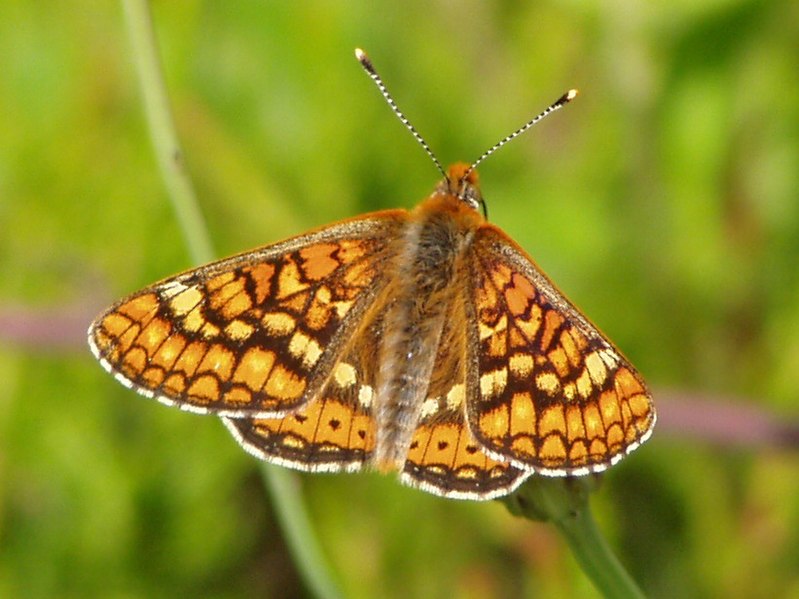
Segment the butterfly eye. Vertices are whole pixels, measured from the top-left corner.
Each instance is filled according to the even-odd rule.
[[[475,210],[481,210],[485,216],[486,214],[486,206],[479,188],[466,180],[462,180],[459,184],[459,190],[457,194],[458,198],[466,203]]]

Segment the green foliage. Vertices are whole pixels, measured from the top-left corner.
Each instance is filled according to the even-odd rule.
[[[357,45],[368,51],[399,103],[444,163],[472,159],[572,86],[581,97],[487,161],[480,170],[490,218],[518,241],[573,300],[622,348],[652,384],[752,398],[752,403],[795,415],[799,380],[799,72],[797,3],[719,0],[711,3],[350,3],[156,2],[154,16],[179,136],[219,256],[239,251],[367,210],[412,206],[428,194],[439,177],[420,148],[395,120],[351,54]],[[192,265],[150,148],[121,8],[112,2],[84,9],[12,1],[0,4],[0,547],[0,596],[301,596],[305,593],[280,537],[254,461],[238,449],[218,421],[168,409],[120,387],[93,362],[82,336],[94,311],[125,293]],[[796,453],[727,450],[656,431],[650,443],[607,475],[591,503],[620,558],[647,594],[654,597],[781,596],[799,593],[799,482]],[[300,476],[318,534],[347,597],[597,596],[554,528],[513,518],[500,503],[478,504],[448,501],[407,489],[382,475]],[[35,340],[12,332],[30,314],[51,323]]]

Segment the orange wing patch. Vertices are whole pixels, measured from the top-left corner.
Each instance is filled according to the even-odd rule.
[[[439,414],[419,426],[413,437],[401,478],[404,483],[447,497],[466,499],[487,499],[509,493],[527,477],[527,473],[512,466],[506,461],[498,461],[486,455],[467,427],[462,412]]]
[[[368,411],[339,398],[326,396],[321,400],[314,401],[284,417],[251,419],[239,418],[225,418],[225,423],[242,446],[251,454],[278,464],[308,471],[352,471],[360,469],[369,458],[374,447],[375,431],[374,422]]]

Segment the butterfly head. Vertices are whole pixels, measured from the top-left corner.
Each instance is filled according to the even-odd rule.
[[[476,211],[482,211],[485,215],[486,207],[479,186],[479,182],[477,172],[470,165],[463,163],[455,163],[449,167],[445,179],[440,183],[436,189],[437,193],[453,195]]]

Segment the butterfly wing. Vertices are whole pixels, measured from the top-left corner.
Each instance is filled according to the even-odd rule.
[[[451,304],[439,342],[426,399],[422,406],[420,422],[413,436],[401,476],[404,483],[441,496],[463,499],[483,500],[505,495],[515,488],[529,473],[514,467],[507,461],[500,461],[486,454],[468,427],[465,407],[477,401],[477,376],[475,347],[467,343],[467,334],[470,315],[462,287],[468,285],[468,272],[462,272],[455,278],[458,288],[451,292]]]
[[[345,346],[387,281],[380,266],[396,252],[396,241],[408,218],[408,212],[396,209],[346,221],[254,251],[222,260],[161,281],[116,303],[89,327],[89,344],[102,365],[122,383],[144,395],[190,411],[228,416],[282,416],[306,403],[320,392]]]
[[[316,398],[284,417],[262,418],[225,418],[225,424],[248,453],[270,462],[306,471],[356,471],[368,462],[374,450],[376,426],[372,411],[377,365],[375,357],[382,332],[382,322],[379,310],[383,297],[373,303],[373,309],[364,316],[362,326],[352,335],[339,361],[332,366],[332,374]]]
[[[389,288],[383,297],[376,300],[371,311],[363,315],[362,327],[352,336],[339,361],[333,367],[333,374],[316,399],[283,417],[265,418],[225,418],[226,424],[245,450],[261,459],[304,471],[355,471],[369,463],[373,453],[377,431],[372,413],[379,364],[375,359],[384,330],[383,315],[392,294]],[[466,420],[467,389],[476,390],[476,380],[467,383],[467,373],[476,371],[467,367],[475,356],[467,355],[462,294],[452,293],[456,299],[441,335],[426,401],[422,404],[420,421],[412,438],[401,476],[403,483],[439,495],[454,498],[487,499],[506,494],[520,483],[529,473],[488,456],[470,432]]]
[[[648,438],[655,423],[655,411],[646,385],[633,367],[609,341],[562,295],[524,252],[498,228],[486,224],[479,228],[474,241],[471,279],[475,316],[472,337],[477,347],[478,394],[467,405],[469,425],[478,442],[495,458],[509,460],[516,467],[549,475],[576,475],[603,470],[618,461]]]

